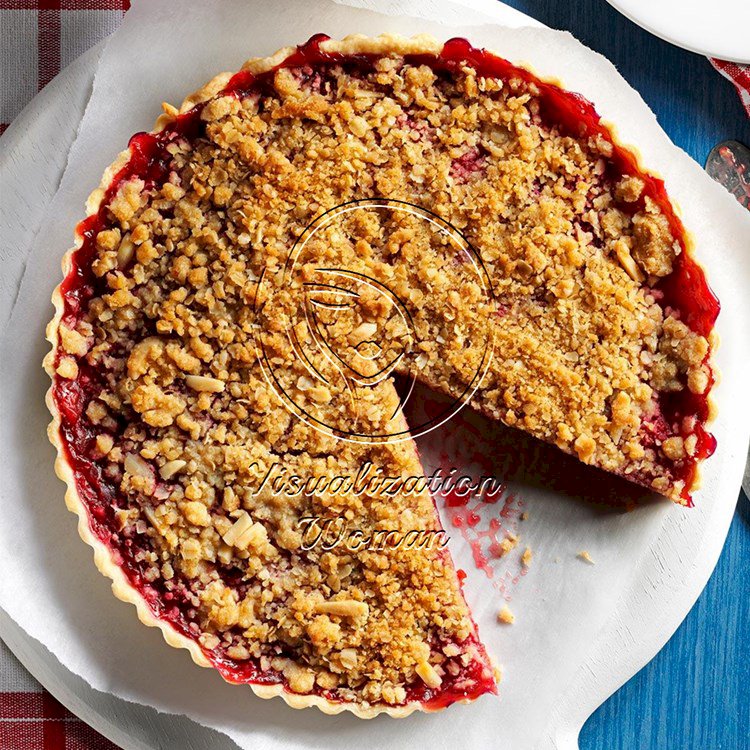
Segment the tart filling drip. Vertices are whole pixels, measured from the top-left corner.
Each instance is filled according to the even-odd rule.
[[[98,211],[78,227],[83,241],[62,286],[63,307],[52,397],[61,416],[60,436],[93,528],[158,616],[198,643],[227,680],[282,685],[291,692],[320,695],[333,702],[436,707],[494,690],[494,678],[445,549],[308,547],[300,521],[313,516],[363,531],[440,530],[428,491],[393,496],[379,491],[273,493],[262,480],[275,466],[302,477],[355,476],[366,462],[393,476],[420,476],[419,459],[411,441],[348,439],[389,433],[400,402],[390,375],[352,392],[310,377],[310,366],[325,374],[331,358],[294,356],[289,332],[310,336],[305,293],[321,269],[344,268],[352,274],[333,289],[317,284],[316,311],[337,351],[363,379],[377,377],[375,349],[402,346],[393,357],[394,372],[412,376],[489,414],[606,470],[622,475],[681,502],[688,502],[699,460],[713,452],[713,439],[705,430],[712,376],[708,337],[719,307],[687,250],[684,233],[659,180],[639,171],[631,153],[614,144],[589,103],[460,40],[450,41],[440,55],[329,55],[316,37],[268,74],[239,73],[216,96],[174,118],[160,133],[134,136],[129,161],[108,186]],[[339,216],[296,257],[298,277],[284,275],[294,244],[321,214],[344,203],[386,197],[388,202]],[[423,217],[391,210],[395,204],[421,207],[459,233],[477,260],[480,273],[438,232],[425,232]],[[411,321],[407,343],[398,344],[400,319]],[[352,288],[356,276],[368,278],[365,291]],[[373,291],[380,283],[394,295],[387,300]],[[290,410],[279,389],[307,416]],[[340,295],[357,297],[356,306],[341,304]]]

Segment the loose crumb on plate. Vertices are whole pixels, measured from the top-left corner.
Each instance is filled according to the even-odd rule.
[[[507,605],[504,605],[502,609],[498,612],[497,617],[498,623],[509,624],[513,624],[515,620],[515,616],[510,610]]]
[[[582,550],[576,555],[579,559],[593,566],[595,563],[588,551]]]
[[[527,546],[522,555],[521,560],[522,565],[527,568],[529,567],[532,559],[533,555],[531,548]]]
[[[503,557],[513,550],[518,544],[519,538],[511,532],[509,532],[507,537],[500,542],[494,545],[492,550],[497,557]]]

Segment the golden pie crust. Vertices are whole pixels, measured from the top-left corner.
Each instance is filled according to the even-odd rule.
[[[680,237],[683,247],[679,249],[658,207],[646,200],[636,222],[620,210],[610,210],[612,195],[601,197],[602,216],[607,225],[604,231],[609,261],[600,261],[601,249],[592,247],[590,241],[598,228],[577,226],[577,241],[559,239],[564,232],[561,217],[555,213],[555,199],[577,201],[578,183],[556,183],[545,215],[544,211],[529,214],[523,218],[545,227],[546,235],[558,233],[558,240],[549,252],[563,255],[568,259],[560,266],[564,270],[571,256],[573,267],[582,268],[597,297],[597,304],[609,297],[620,295],[617,306],[613,305],[609,320],[625,321],[626,316],[616,317],[623,308],[633,311],[640,335],[653,341],[645,360],[642,351],[636,349],[601,355],[606,364],[601,375],[593,372],[590,378],[584,378],[576,371],[574,358],[583,356],[570,347],[571,365],[561,367],[554,357],[542,356],[538,379],[531,378],[529,388],[506,388],[504,395],[480,394],[472,404],[498,419],[550,441],[584,461],[620,473],[627,461],[640,461],[643,457],[642,424],[646,421],[652,431],[656,417],[642,418],[655,391],[683,391],[689,382],[691,391],[698,395],[705,394],[709,417],[712,410],[708,393],[715,376],[710,361],[710,352],[716,343],[713,331],[700,335],[680,320],[678,315],[665,314],[654,297],[642,293],[641,286],[670,273],[672,264],[681,252],[688,257],[692,250],[692,241],[686,232]],[[159,628],[169,645],[188,650],[197,665],[213,666],[200,642],[178,631],[171,623],[155,614],[140,589],[133,585],[117,561],[112,548],[93,532],[86,504],[79,493],[75,473],[61,435],[62,415],[52,386],[47,395],[47,404],[54,418],[47,432],[58,453],[55,467],[58,475],[67,485],[66,504],[79,518],[78,526],[80,537],[94,549],[96,565],[103,574],[111,578],[113,591],[117,597],[134,605],[143,624]],[[545,338],[554,337],[554,329],[544,311],[547,302],[529,297],[518,302],[519,290],[525,289],[524,280],[542,274],[555,305],[562,305],[573,293],[570,280],[543,256],[538,247],[529,247],[527,253],[516,257],[503,257],[501,252],[493,260],[514,280],[511,292],[499,307],[502,317],[517,314],[519,304],[525,317],[539,321],[538,336],[521,337],[520,350],[536,351]],[[369,701],[358,688],[352,688],[349,697],[334,699],[305,690],[310,674],[298,675],[294,667],[287,681],[274,684],[247,682],[255,693],[264,698],[280,696],[291,706],[297,708],[315,706],[326,713],[334,714],[347,710],[362,718],[369,718],[383,712],[395,717],[405,716],[418,709],[436,710],[420,700],[400,700],[401,692],[388,703],[376,687]],[[416,36],[409,39],[391,35],[376,37],[352,36],[340,41],[326,39],[319,44],[322,50],[347,57],[361,55],[381,56],[386,62],[379,71],[391,86],[394,80],[405,82],[387,61],[410,55],[438,56],[443,48],[443,44],[428,36]],[[84,342],[86,331],[69,330],[63,323],[65,304],[61,285],[55,291],[52,299],[56,313],[46,330],[52,348],[43,365],[55,384],[62,379],[74,380],[78,372],[77,357],[88,355]],[[285,73],[284,63],[295,54],[297,48],[288,47],[269,57],[249,60],[241,69],[259,75],[278,69],[275,95],[286,96],[286,109],[278,117],[316,117],[314,98],[307,90],[304,96],[299,96],[300,81]],[[220,133],[226,119],[233,116],[232,106],[221,94],[234,74],[222,73],[186,99],[178,110],[165,105],[165,113],[157,119],[153,133],[161,132],[180,114],[189,112],[197,105],[207,103],[202,116]],[[585,426],[581,421],[573,423],[560,419],[554,435],[541,433],[537,425],[555,424],[557,403],[554,398],[561,378],[571,390],[588,391],[596,398],[603,377],[615,386],[606,385],[607,396],[592,409],[607,412],[606,417]],[[317,602],[314,621],[308,622],[307,638],[320,644],[346,630],[346,619],[359,617],[368,607],[356,599],[338,600],[333,596],[334,603]],[[146,424],[159,428],[172,425],[178,416],[184,416],[179,394],[149,391],[153,384],[147,382],[134,396],[135,409]],[[591,167],[593,176],[601,168],[613,146],[624,148],[617,143],[613,129],[606,125],[612,141],[587,144],[592,153],[597,153],[598,165],[587,163],[588,154],[568,143],[569,150],[560,154],[559,170],[577,173],[579,179],[586,179],[585,171]],[[491,154],[465,148],[459,140],[454,145],[459,151],[464,147],[464,154],[452,157],[451,176],[456,184],[473,184]],[[223,391],[232,380],[204,374],[193,351],[187,358],[183,353],[176,353],[191,374],[193,390],[199,393],[205,408],[210,401],[210,394]],[[460,592],[451,563],[442,561],[434,569],[452,574],[453,578],[445,584],[445,592],[454,607],[457,631],[476,639],[476,631]],[[657,435],[647,448],[664,461],[687,459],[695,449],[696,439],[671,434],[667,437]],[[99,213],[108,188],[133,155],[131,148],[121,153],[104,174],[99,188],[92,193],[86,204],[88,217]],[[207,512],[199,487],[186,497],[180,496],[179,506],[181,528],[201,529]],[[652,489],[679,501],[685,498],[697,485],[697,471],[693,471],[685,480],[664,479],[660,476],[648,477]],[[445,359],[428,351],[428,364],[422,379],[437,389],[451,394],[454,388],[444,369]],[[419,462],[409,443],[382,448],[400,467],[420,473]],[[442,662],[433,663],[423,654],[409,668],[428,685],[433,682],[440,685]],[[472,235],[471,227],[461,226],[481,253],[492,245],[491,226],[485,216],[474,219],[479,227]],[[431,84],[429,72],[420,70],[419,65],[411,65],[411,78],[403,85],[412,87],[408,95],[410,102],[422,95]],[[102,269],[102,275],[117,270],[116,252],[122,248],[123,240],[118,231],[117,236],[103,237],[100,258],[115,257],[114,264]],[[617,184],[618,200],[635,201],[640,198],[643,182],[630,176]],[[157,367],[156,362],[166,357],[163,342],[147,342],[142,343],[144,368]],[[479,85],[478,96],[491,91],[493,86],[467,66],[461,73],[464,92]],[[143,468],[138,458],[125,456],[125,481],[149,481],[147,473],[139,475]],[[529,85],[520,83],[512,93],[510,107],[527,115],[526,104],[533,96],[523,89]],[[344,112],[355,138],[364,136],[368,124],[354,114]],[[73,255],[83,246],[84,238],[79,231],[74,247],[63,258],[63,270],[66,278],[73,267]],[[246,512],[225,499],[225,508],[231,508],[233,523],[247,526],[253,522]],[[162,476],[170,477],[182,469],[183,460],[171,458],[158,468]],[[209,603],[215,613],[212,625],[226,617],[235,617],[236,613],[226,614],[218,599],[227,592],[218,592],[216,601]],[[127,187],[115,197],[124,203],[124,216],[129,212],[126,203],[139,204],[138,189],[128,196]],[[465,107],[453,102],[452,117],[477,117],[471,106]],[[181,428],[189,434],[194,430],[193,439],[201,435],[201,425],[186,417]],[[136,381],[140,374],[132,354],[128,359],[129,377]],[[431,126],[426,118],[424,127],[415,127],[414,142],[420,141]],[[496,134],[498,149],[502,148],[508,130],[498,126]],[[653,389],[637,379],[643,368],[648,368]],[[225,199],[218,196],[222,182],[214,180],[215,204],[221,206]],[[500,378],[512,363],[508,359],[501,370],[491,372],[491,377]],[[422,496],[419,514],[423,521],[430,515]],[[627,149],[638,165],[639,175],[647,175],[634,151]],[[112,289],[112,296],[120,292],[127,299],[130,290],[121,286]],[[105,437],[100,447],[102,456],[113,447]],[[492,197],[483,195],[477,204],[486,208]],[[183,275],[187,277],[197,268],[187,263]],[[223,527],[222,538],[234,538],[230,529]],[[142,244],[135,247],[131,241],[128,247],[130,258]],[[469,204],[476,196],[467,192],[462,196]],[[587,258],[580,257],[583,247],[591,248]],[[603,327],[599,334],[602,341],[607,339],[607,332]],[[432,104],[428,99],[419,104],[429,110]],[[289,166],[280,162],[275,166],[282,171]],[[182,539],[180,548],[184,557],[186,540]],[[533,126],[523,137],[533,138]],[[299,678],[297,691],[289,687]],[[233,136],[230,129],[226,134],[228,144]],[[528,228],[529,236],[543,241]],[[573,409],[578,417],[581,407],[574,405]],[[229,648],[246,648],[243,642]],[[201,284],[199,272],[195,277],[195,284]],[[262,538],[266,532],[260,528],[256,531]],[[265,540],[260,538],[258,549],[262,549]],[[141,491],[143,487],[136,482],[135,491]],[[312,676],[316,681],[322,672],[318,671]],[[262,566],[264,553],[258,552]],[[503,107],[508,108],[508,100],[503,100]],[[449,269],[445,271],[448,277],[454,272]],[[151,258],[145,257],[143,264],[147,264]],[[591,348],[591,341],[582,346]],[[186,535],[199,533],[187,530]],[[529,143],[529,149],[539,144]],[[391,692],[394,685],[387,683]],[[185,191],[174,190],[175,195]],[[500,212],[503,206],[494,206]],[[632,436],[629,442],[623,436]],[[356,458],[356,449],[350,456]],[[267,170],[274,167],[266,163]],[[596,305],[588,305],[592,311]],[[335,675],[326,679],[337,679]]]

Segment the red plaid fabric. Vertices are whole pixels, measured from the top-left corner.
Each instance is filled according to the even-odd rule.
[[[0,693],[0,746],[6,750],[97,750],[116,747],[69,712],[51,696],[44,692],[12,692]]]
[[[4,131],[25,105],[67,65],[117,28],[130,3],[126,0],[0,0],[0,134]],[[118,750],[115,746],[67,710],[39,685],[18,662],[0,640],[0,750]]]
[[[25,670],[5,645],[0,640],[0,750],[118,750],[114,745],[68,711],[38,684]]]
[[[714,68],[734,84],[747,114],[750,118],[750,65],[746,65],[710,58],[710,61]]]
[[[0,134],[4,131],[34,95],[72,61],[115,29],[129,6],[129,0],[0,0]],[[0,750],[118,750],[114,745],[68,711],[29,675],[0,640]]]
[[[114,30],[119,24],[131,0],[0,0],[0,66],[2,70],[0,84],[0,134],[38,91],[42,88],[63,68]]]
[[[0,135],[35,94],[73,60],[113,31],[119,24],[130,3],[126,0],[0,0]],[[66,709],[29,676],[0,640],[0,750],[118,750],[115,746]]]

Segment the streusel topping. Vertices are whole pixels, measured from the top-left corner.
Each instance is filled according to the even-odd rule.
[[[365,461],[396,477],[422,473],[412,442],[349,440],[340,436],[387,434],[401,417],[392,377],[380,378],[370,346],[394,351],[395,368],[459,399],[475,384],[471,405],[591,463],[678,499],[685,483],[679,466],[697,450],[693,423],[672,424],[664,418],[658,394],[688,391],[699,396],[709,388],[708,341],[660,303],[659,279],[669,275],[682,248],[639,176],[612,175],[612,144],[604,139],[576,139],[543,119],[536,87],[521,79],[485,78],[468,64],[447,73],[394,55],[371,60],[279,69],[249,92],[218,95],[200,108],[195,135],[175,134],[166,147],[163,180],[133,174],[120,183],[105,210],[107,225],[97,233],[92,282],[61,322],[57,372],[63,396],[75,393],[75,406],[63,408],[63,427],[82,442],[80,462],[98,466],[100,529],[165,609],[240,679],[282,681],[295,693],[319,692],[338,700],[393,704],[429,699],[448,687],[456,695],[482,692],[491,672],[445,550],[307,548],[300,523],[305,518],[327,519],[364,532],[440,528],[430,496],[313,492],[281,497],[262,487],[262,479],[276,464],[299,476],[354,476]],[[284,270],[298,238],[322,213],[348,202],[381,197],[426,209],[460,232],[481,263],[480,273],[438,232],[426,232],[420,217],[379,206],[342,215],[306,246],[291,286]],[[321,268],[351,272],[333,288],[315,287],[320,326],[368,384],[351,397],[350,383],[311,378],[311,370],[330,375],[332,362],[320,353],[303,362],[295,353],[289,330],[301,341],[311,336],[305,291]],[[279,393],[303,406],[303,420]],[[389,300],[376,292],[381,284],[394,294]],[[411,321],[406,342],[400,324]]]

